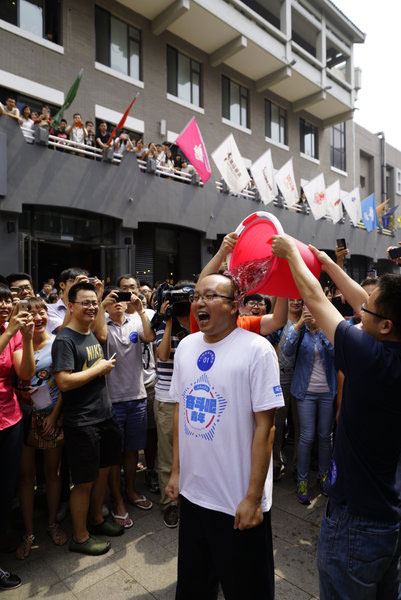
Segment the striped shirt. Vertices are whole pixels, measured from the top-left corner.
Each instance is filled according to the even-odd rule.
[[[171,349],[169,359],[166,361],[161,361],[158,357],[157,364],[158,380],[155,386],[155,399],[161,402],[175,403],[175,400],[172,400],[169,395],[170,386],[173,373],[174,359],[175,352],[180,340],[174,334],[174,329],[171,336]],[[165,322],[162,322],[159,326],[156,332],[156,344],[158,348],[163,338],[165,328]]]

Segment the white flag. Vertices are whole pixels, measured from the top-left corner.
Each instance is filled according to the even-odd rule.
[[[316,221],[320,219],[326,215],[325,183],[323,173],[313,179],[303,187],[304,192],[312,213]]]
[[[273,164],[270,149],[269,149],[254,162],[251,168],[251,173],[264,205],[270,203],[278,194],[276,182],[275,181]]]
[[[348,193],[346,195],[342,200],[344,206],[354,226],[356,226],[361,219],[362,215],[361,210],[360,196],[359,191],[359,187],[356,187],[355,189]]]
[[[248,185],[250,178],[234,138],[231,133],[212,154],[213,159],[223,178],[232,192],[238,194]]]
[[[327,211],[331,218],[335,225],[343,216],[343,212],[341,200],[341,193],[339,179],[332,184],[326,188],[326,197]]]
[[[286,202],[288,207],[294,206],[299,200],[298,192],[297,191],[293,169],[293,163],[291,158],[289,161],[282,166],[276,175],[276,182],[279,187],[282,194]]]

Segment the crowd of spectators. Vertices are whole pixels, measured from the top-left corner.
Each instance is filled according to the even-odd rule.
[[[125,130],[121,130],[118,135],[110,142],[111,132],[107,121],[99,121],[96,128],[94,121],[88,120],[84,121],[79,113],[74,113],[72,122],[68,124],[67,120],[62,118],[57,127],[52,126],[51,108],[44,103],[39,113],[32,111],[30,105],[24,105],[21,111],[17,108],[15,98],[11,96],[7,96],[4,106],[0,101],[0,117],[2,114],[12,117],[19,121],[23,134],[28,142],[33,142],[33,133],[35,125],[48,130],[49,134],[58,138],[57,150],[62,149],[63,140],[70,140],[78,150],[86,147],[104,150],[111,147],[116,155],[121,157],[127,152],[133,153],[138,159],[145,161],[149,159],[155,161],[156,168],[162,171],[165,176],[182,173],[190,176],[194,174],[195,170],[185,157],[178,152],[173,153],[171,145],[166,143],[158,144],[151,142],[146,146],[143,139]]]

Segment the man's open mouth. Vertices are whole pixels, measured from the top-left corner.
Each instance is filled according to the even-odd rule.
[[[203,311],[199,311],[198,314],[198,316],[199,322],[204,323],[206,323],[210,320],[210,316],[207,312]]]

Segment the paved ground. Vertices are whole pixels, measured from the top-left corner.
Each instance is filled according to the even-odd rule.
[[[0,566],[17,573],[23,578],[23,585],[16,590],[3,592],[3,597],[12,600],[40,597],[58,600],[96,600],[101,597],[110,600],[167,600],[174,599],[177,547],[177,530],[166,529],[156,505],[149,513],[133,507],[130,512],[135,521],[134,528],[112,541],[112,549],[104,556],[91,558],[68,552],[67,546],[56,548],[46,534],[45,511],[37,509],[38,530],[36,543],[30,558],[24,562],[18,561],[11,555],[1,555]],[[314,600],[318,598],[318,583],[315,558],[318,533],[326,499],[316,493],[310,506],[305,507],[296,502],[295,484],[289,475],[275,485],[272,514],[275,555],[276,583],[276,600]],[[144,491],[142,473],[137,486]],[[63,524],[70,534],[69,518]],[[158,498],[150,495],[156,504]]]

